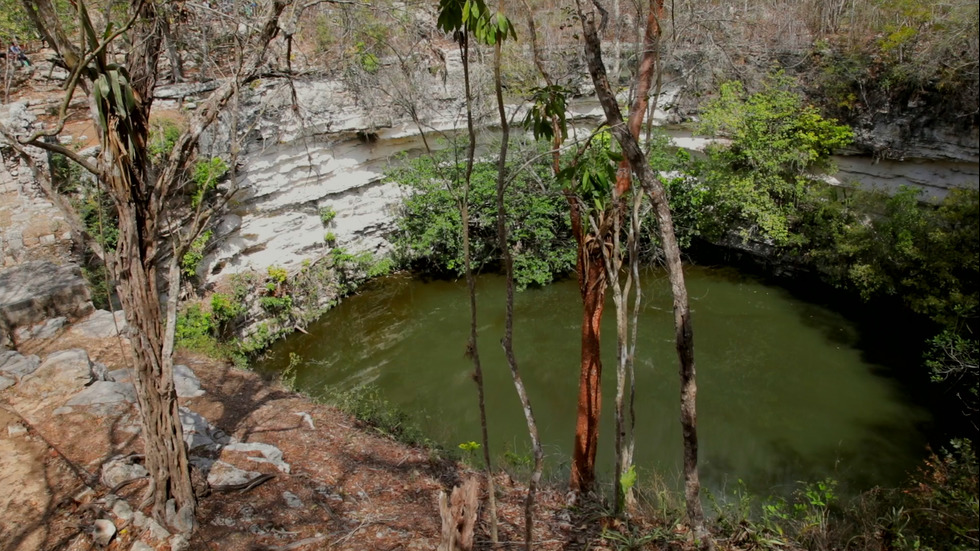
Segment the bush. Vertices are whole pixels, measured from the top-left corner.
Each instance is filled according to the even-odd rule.
[[[213,234],[212,230],[207,230],[198,236],[193,242],[190,247],[181,260],[181,267],[183,274],[187,277],[196,277],[199,266],[204,257],[204,252]]]
[[[210,313],[202,308],[200,304],[194,303],[185,307],[177,316],[175,331],[175,342],[176,346],[204,353],[213,356],[222,356],[219,350],[220,346],[215,337],[217,327]]]
[[[730,139],[727,145],[714,145],[708,148],[708,161],[701,166],[700,175],[707,188],[704,202],[711,215],[704,225],[709,238],[717,239],[735,228],[741,228],[742,237],[761,239],[780,247],[798,247],[807,244],[807,236],[798,230],[811,210],[819,207],[821,200],[817,195],[825,186],[814,172],[829,168],[829,157],[834,150],[850,143],[853,134],[849,128],[822,118],[814,107],[803,103],[802,97],[791,89],[791,80],[780,72],[769,78],[763,90],[753,94],[747,93],[740,82],[730,82],[721,86],[720,97],[704,106],[699,133]]]
[[[327,206],[329,207],[324,207],[319,210],[319,216],[323,225],[326,226],[330,224],[336,217],[337,213],[334,208]]]
[[[216,157],[209,160],[197,162],[194,166],[192,174],[192,180],[194,183],[194,192],[191,201],[191,207],[196,208],[199,206],[207,192],[216,187],[217,183],[228,173],[228,165],[223,159]]]
[[[393,238],[398,254],[412,267],[431,274],[459,276],[464,272],[460,207],[464,166],[451,151],[442,151],[434,155],[408,160],[387,174],[386,179],[411,188],[404,201],[397,222],[398,229]],[[541,156],[518,174],[514,174],[526,160],[539,152],[515,142],[516,152],[507,167],[514,177],[505,194],[509,238],[514,260],[515,279],[519,287],[546,284],[574,267],[575,255],[567,204],[560,187],[551,174],[546,154]],[[470,211],[471,261],[475,272],[497,263],[499,257],[496,228],[496,163],[479,161],[474,167],[469,198]]]

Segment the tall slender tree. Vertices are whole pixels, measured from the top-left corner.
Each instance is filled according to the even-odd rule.
[[[711,547],[712,543],[704,523],[703,510],[699,499],[700,485],[697,465],[698,451],[696,408],[696,376],[694,356],[693,329],[679,249],[664,186],[648,165],[646,158],[630,128],[623,124],[623,117],[615,96],[609,84],[601,54],[601,48],[593,13],[585,13],[581,0],[577,0],[578,13],[582,24],[588,68],[607,122],[620,145],[633,173],[653,204],[671,285],[675,323],[675,341],[679,362],[679,372],[681,383],[681,417],[684,451],[685,498],[689,520],[696,539],[705,547]]]
[[[498,158],[496,193],[498,247],[505,270],[506,284],[505,331],[501,342],[516,391],[522,406],[533,450],[534,464],[525,504],[525,550],[533,550],[533,510],[537,488],[542,474],[543,451],[529,396],[520,374],[513,344],[515,279],[513,257],[510,249],[507,226],[507,213],[504,200],[507,182],[506,163],[511,125],[505,110],[501,72],[501,49],[503,41],[509,36],[514,38],[515,32],[509,20],[501,12],[489,17],[491,23],[484,36],[486,42],[492,43],[494,50],[494,86],[501,131],[501,145]]]
[[[464,89],[466,108],[468,143],[460,206],[465,278],[467,283],[470,312],[470,330],[465,353],[472,360],[474,368],[474,379],[477,385],[481,427],[482,448],[488,488],[492,543],[496,546],[498,537],[497,530],[496,500],[490,452],[483,372],[478,346],[478,328],[476,288],[476,280],[471,264],[469,217],[469,195],[476,148],[476,133],[474,123],[469,64],[471,32],[486,23],[482,21],[486,8],[484,1],[440,0],[438,26],[444,31],[452,34],[459,47],[464,73]]]

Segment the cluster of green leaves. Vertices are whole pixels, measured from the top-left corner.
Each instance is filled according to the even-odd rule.
[[[490,45],[502,42],[508,38],[516,39],[516,31],[507,17],[501,12],[491,12],[484,0],[440,0],[437,24],[440,29],[448,33],[462,32],[466,34],[471,32],[479,43]]]
[[[876,202],[862,208],[865,212],[878,210],[878,215],[866,221],[858,220],[847,226],[838,243],[836,265],[847,271],[837,276],[845,278],[867,298],[879,294],[899,296],[915,312],[948,326],[955,326],[963,319],[977,316],[980,266],[977,231],[980,227],[979,198],[976,190],[954,190],[937,206],[921,202],[921,191],[907,188],[890,197],[870,196]]]
[[[533,88],[531,92],[531,105],[522,123],[525,129],[530,129],[535,140],[545,139],[552,140],[555,136],[555,122],[562,140],[567,138],[566,105],[566,99],[571,91],[563,86],[555,85]]]
[[[712,210],[710,221],[703,229],[710,237],[717,238],[735,228],[741,228],[743,237],[761,239],[780,247],[805,245],[806,237],[797,229],[810,213],[806,210],[820,203],[812,194],[824,188],[814,172],[828,168],[830,153],[852,141],[851,129],[822,118],[815,107],[804,103],[801,95],[791,89],[792,81],[779,72],[769,78],[763,90],[749,95],[738,81],[723,84],[719,97],[703,107],[699,132],[710,136],[727,139],[728,143],[708,147],[708,160],[699,167],[698,175],[706,187],[706,205]]]
[[[878,212],[869,219],[858,218],[845,226],[829,251],[825,269],[838,283],[855,288],[866,298],[885,295],[897,297],[911,310],[936,322],[939,333],[929,341],[925,365],[930,371],[934,381],[941,382],[961,400],[965,415],[973,415],[980,407],[980,370],[978,366],[980,294],[980,194],[975,190],[952,190],[939,205],[921,202],[920,191],[906,189],[893,196],[882,198],[876,195],[878,209],[864,207],[863,212]]]
[[[0,0],[0,38],[4,43],[8,43],[13,37],[17,37],[22,40],[26,37],[33,35],[34,31],[33,25],[27,15],[23,10],[23,5],[21,0]]]
[[[147,147],[148,152],[152,161],[158,163],[164,160],[169,155],[183,131],[180,124],[169,118],[158,118],[151,121],[151,127]]]
[[[208,191],[214,189],[219,181],[228,173],[229,168],[226,162],[217,156],[208,160],[203,160],[196,162],[193,168],[191,177],[194,185],[191,203],[192,208],[197,208],[201,203]]]
[[[602,131],[595,135],[584,152],[578,158],[576,162],[565,163],[565,167],[558,175],[558,179],[582,201],[587,211],[604,212],[611,198],[611,193],[616,181],[618,166],[623,156],[612,148],[612,135],[607,131]]]
[[[204,353],[208,353],[217,350],[218,344],[215,338],[217,326],[210,312],[197,303],[193,303],[185,306],[178,315],[175,330],[175,339],[177,346]]]
[[[183,306],[177,317],[175,336],[177,346],[203,353],[213,357],[234,357],[235,346],[226,340],[246,313],[247,309],[243,301],[245,297],[243,292],[234,294],[214,293],[208,302],[193,302]]]
[[[975,452],[967,440],[953,440],[947,450],[931,455],[901,487],[894,489],[875,488],[857,497],[845,500],[836,493],[837,482],[830,478],[814,482],[801,482],[790,498],[752,495],[741,481],[723,500],[707,494],[715,510],[714,532],[743,549],[777,549],[802,547],[808,549],[844,549],[860,540],[862,549],[890,549],[906,551],[947,550],[963,551],[975,548],[978,534],[978,465]]]
[[[407,159],[388,172],[387,179],[410,189],[403,204],[393,241],[403,261],[415,268],[430,273],[458,276],[463,273],[463,264],[460,209],[463,163],[456,161],[448,149],[429,156]],[[525,154],[535,155],[537,150],[524,148],[524,152],[511,157],[509,173],[516,175],[505,191],[509,243],[514,259],[515,280],[519,287],[546,284],[574,267],[575,252],[565,198],[551,174],[546,155],[517,172]],[[496,229],[496,163],[479,162],[474,165],[469,198],[472,265],[475,271],[494,265],[499,258]],[[522,145],[515,142],[514,149],[519,150]]]
[[[947,449],[938,454],[933,454],[913,477],[907,491],[903,492],[902,510],[905,515],[903,528],[908,549],[948,549],[952,551],[964,551],[976,549],[980,528],[978,524],[978,511],[980,504],[978,497],[978,483],[980,479],[976,452],[968,440],[953,440]]]
[[[213,234],[212,230],[207,230],[198,236],[192,243],[190,247],[181,260],[181,270],[186,277],[196,277],[198,268],[204,257],[204,252]]]
[[[724,242],[734,234],[770,245],[769,254],[816,268],[831,282],[859,293],[863,298],[896,297],[912,311],[937,324],[939,334],[930,341],[931,352],[925,363],[935,380],[943,380],[953,394],[961,396],[965,412],[975,412],[978,406],[977,313],[980,306],[980,193],[955,189],[939,204],[923,201],[920,192],[908,189],[893,195],[860,191],[824,184],[813,173],[827,167],[831,149],[847,144],[851,131],[821,118],[814,108],[803,103],[784,76],[776,74],[761,92],[748,95],[738,83],[723,86],[720,97],[704,109],[701,131],[730,141],[709,148],[707,159],[688,170],[698,178],[680,177],[667,180],[671,203],[684,234],[699,235],[716,242]]]
[[[322,207],[319,211],[319,216],[323,225],[327,226],[336,218],[337,214],[336,210],[330,206]]]

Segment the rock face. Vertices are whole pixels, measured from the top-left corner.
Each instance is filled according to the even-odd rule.
[[[227,274],[251,270],[262,271],[274,265],[296,270],[305,260],[314,261],[327,255],[334,246],[353,252],[385,253],[390,248],[385,235],[391,230],[395,210],[404,192],[396,185],[382,182],[383,173],[394,154],[425,151],[418,129],[409,117],[405,105],[412,103],[432,143],[435,134],[465,128],[461,87],[462,69],[454,49],[442,54],[443,73],[421,70],[406,75],[398,67],[384,67],[377,83],[360,88],[337,80],[294,80],[298,109],[293,108],[292,89],[285,83],[271,81],[255,86],[240,115],[241,126],[254,129],[245,137],[234,204],[221,218],[198,275],[211,281]],[[223,120],[202,142],[202,149],[213,155],[225,155],[227,146],[227,120]],[[330,209],[337,215],[326,225],[320,219],[321,209]],[[474,80],[486,76],[486,69],[474,68]],[[481,113],[491,113],[490,104],[480,107]],[[330,244],[325,238],[329,231],[335,240]]]
[[[50,318],[63,317],[75,319],[85,316],[93,310],[87,285],[78,267],[71,264],[58,265],[47,261],[34,261],[0,272],[0,341],[17,327],[34,326]]]
[[[31,147],[23,148],[31,158],[25,159],[0,138],[0,241],[0,267],[8,267],[32,260],[55,260],[67,258],[72,245],[72,233],[64,216],[44,194],[38,184],[31,164],[38,168],[48,168],[48,155],[39,149]],[[23,135],[33,129],[36,118],[26,101],[0,106],[0,127],[15,135]]]

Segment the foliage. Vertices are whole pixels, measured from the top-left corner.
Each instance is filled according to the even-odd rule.
[[[807,238],[797,230],[810,209],[821,202],[814,196],[814,189],[823,187],[813,172],[828,167],[829,157],[833,150],[848,144],[852,135],[850,129],[822,118],[813,106],[804,104],[801,96],[790,89],[791,81],[780,72],[770,77],[762,91],[749,95],[738,81],[723,84],[718,98],[704,107],[699,131],[707,135],[726,138],[730,143],[709,146],[707,162],[701,167],[700,176],[707,188],[705,200],[711,212],[710,223],[704,225],[704,232],[715,239],[734,227],[742,228],[742,238],[760,238],[781,247],[805,245]]]
[[[292,297],[286,295],[281,297],[273,296],[264,296],[259,298],[259,304],[264,310],[275,316],[287,314],[292,310],[293,304]]]
[[[437,26],[445,32],[450,33],[461,31],[465,33],[472,32],[477,41],[483,44],[492,45],[505,40],[508,36],[516,40],[516,31],[507,17],[500,12],[491,13],[484,0],[440,0]]]
[[[920,191],[905,189],[883,200],[881,215],[849,225],[843,234],[839,247],[839,264],[848,267],[844,277],[867,297],[877,294],[900,296],[910,309],[945,325],[955,326],[960,320],[976,316],[980,281],[980,218],[978,211],[980,196],[976,190],[953,190],[938,207],[920,203]]]
[[[213,234],[212,230],[207,230],[197,237],[192,243],[190,247],[181,260],[181,269],[185,276],[190,277],[195,277],[199,266],[204,257],[204,252]]]
[[[328,225],[336,218],[337,214],[336,210],[332,206],[322,207],[319,211],[319,216],[321,221],[324,226]]]
[[[183,129],[179,123],[169,118],[156,118],[151,121],[150,134],[147,146],[147,150],[151,159],[155,163],[162,162],[169,155],[183,131]]]
[[[816,82],[829,107],[847,116],[861,111],[869,113],[925,103],[931,111],[955,117],[975,109],[978,91],[978,8],[975,2],[964,0],[943,1],[880,0],[852,7],[851,27],[846,34],[817,42],[814,54],[819,75]]]
[[[211,297],[210,304],[212,319],[215,325],[216,333],[219,336],[225,336],[240,317],[246,313],[246,308],[241,299],[222,293],[214,293]]]
[[[116,212],[108,194],[99,189],[83,197],[80,202],[76,202],[78,213],[87,230],[105,251],[110,253],[115,251],[118,242],[119,232]]]
[[[531,89],[531,100],[532,104],[524,118],[522,123],[525,128],[531,130],[535,140],[539,140],[543,138],[550,140],[555,137],[555,123],[562,139],[567,138],[566,105],[566,97],[570,94],[570,90],[562,86],[553,85]]]
[[[618,166],[623,157],[612,149],[612,134],[605,130],[595,135],[582,155],[579,156],[577,162],[564,163],[566,167],[558,174],[558,178],[583,202],[586,212],[594,211],[598,213],[604,212],[611,197],[611,190],[615,184]]]
[[[216,157],[206,161],[198,161],[194,166],[192,174],[192,180],[194,185],[194,189],[191,201],[191,206],[196,209],[201,203],[206,193],[215,187],[218,181],[226,175],[228,171],[228,165],[223,159]]]
[[[184,307],[177,317],[175,331],[176,346],[193,350],[202,351],[214,350],[216,345],[214,338],[216,326],[211,314],[197,303],[192,303]]]
[[[433,447],[433,443],[425,437],[422,431],[404,412],[400,411],[383,398],[379,389],[372,385],[364,385],[345,392],[333,394],[331,400],[337,408],[354,417],[360,421],[374,428],[380,433],[412,446]]]
[[[107,310],[113,310],[113,306],[110,304],[109,297],[111,286],[110,282],[111,276],[104,264],[99,263],[89,267],[82,266],[81,270],[91,292],[91,298],[93,305],[96,309]]]
[[[287,366],[280,375],[280,382],[283,386],[291,391],[295,392],[298,390],[297,381],[297,372],[302,362],[301,356],[293,352],[289,352],[289,361]]]
[[[452,160],[451,152],[443,151],[432,156],[412,159],[389,171],[387,179],[408,187],[409,193],[404,200],[393,241],[402,259],[413,267],[429,273],[459,275],[463,273],[461,225],[458,203],[462,188],[458,177],[464,166]],[[519,154],[510,161],[509,173],[517,175],[505,191],[509,239],[514,258],[515,280],[520,288],[545,284],[574,267],[575,258],[565,200],[553,178],[543,156],[518,174]],[[496,213],[495,202],[497,168],[493,162],[479,162],[474,165],[470,193],[470,221],[471,249],[474,272],[494,264],[499,256],[496,250]]]
[[[32,23],[23,10],[23,3],[19,0],[0,0],[0,42],[7,43],[11,38],[16,37],[22,39],[35,32]]]
[[[922,548],[948,549],[953,551],[977,549],[978,539],[978,521],[980,517],[978,499],[978,465],[975,451],[967,440],[953,440],[950,445],[950,449],[931,456],[913,478],[904,496],[909,502],[902,507],[908,516],[907,530],[915,535],[915,539],[921,540]]]

